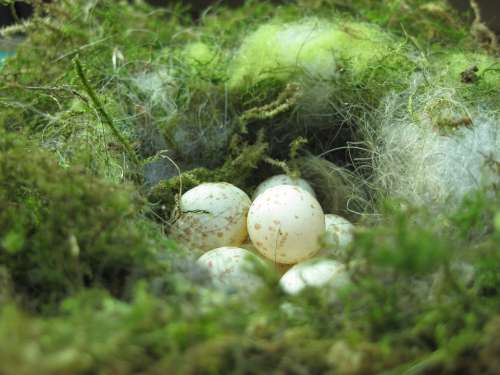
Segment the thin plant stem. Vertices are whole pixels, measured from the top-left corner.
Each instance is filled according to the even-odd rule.
[[[22,22],[21,21],[19,17],[15,7],[15,3],[13,2],[9,4],[10,9],[12,17],[13,17],[15,22],[18,23]]]
[[[102,104],[95,93],[88,81],[86,77],[81,64],[78,58],[74,58],[75,67],[76,71],[81,81],[84,88],[94,105],[97,110],[104,119],[104,121],[109,127],[114,135],[123,146],[127,152],[130,158],[136,166],[139,166],[140,164],[136,154],[128,142],[117,129],[112,118],[105,110]]]

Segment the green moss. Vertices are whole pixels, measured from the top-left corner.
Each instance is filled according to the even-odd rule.
[[[325,299],[325,295],[309,289],[297,297],[288,298],[281,293],[275,284],[268,284],[264,291],[250,299],[232,298],[220,299],[214,291],[186,288],[185,282],[171,285],[171,293],[157,297],[142,286],[136,288],[132,299],[128,302],[118,300],[101,291],[87,291],[65,300],[55,316],[45,318],[26,315],[11,303],[4,304],[0,311],[0,337],[8,338],[10,345],[0,345],[0,367],[4,373],[85,373],[97,371],[131,373],[177,372],[182,374],[247,372],[253,374],[261,373],[264,369],[270,373],[294,372],[298,367],[320,372],[333,371],[344,374],[362,374],[390,370],[399,372],[421,367],[437,369],[447,374],[478,368],[488,371],[496,368],[496,317],[499,308],[497,292],[476,279],[472,288],[462,284],[460,271],[451,269],[444,276],[442,287],[433,291],[425,276],[447,265],[469,246],[445,221],[429,227],[417,211],[402,211],[394,205],[386,214],[385,219],[373,228],[362,228],[357,232],[352,255],[357,261],[350,263],[355,282],[340,295],[341,303]],[[488,236],[478,242],[482,246],[467,255],[474,265],[484,259],[498,267],[487,254],[495,254],[499,240]],[[471,210],[477,214],[468,217],[479,225],[488,225],[497,206],[493,204],[485,210]],[[468,205],[479,208],[482,197]]]
[[[0,75],[0,374],[174,373],[185,374],[269,374],[336,373],[340,374],[403,373],[497,373],[500,277],[498,188],[470,194],[457,211],[435,215],[433,209],[380,199],[367,159],[371,158],[368,133],[377,133],[376,110],[388,94],[416,99],[402,102],[402,116],[429,117],[438,129],[453,127],[470,106],[481,106],[491,113],[498,108],[499,79],[495,57],[480,54],[464,22],[441,1],[302,1],[278,7],[266,2],[249,1],[240,9],[215,8],[195,23],[176,4],[167,9],[153,9],[140,2],[54,2],[26,27],[27,38],[15,56],[7,61]],[[345,255],[352,282],[333,299],[320,290],[309,289],[291,298],[279,288],[276,272],[260,270],[265,287],[249,298],[212,291],[204,273],[185,249],[178,249],[165,235],[179,193],[203,182],[228,181],[250,193],[259,182],[283,168],[310,180],[326,211],[339,213],[357,221],[354,242]],[[147,189],[134,178],[126,154],[97,113],[75,72],[71,61],[78,55],[93,90],[120,132],[144,163],[168,155],[182,172]]]
[[[23,130],[40,140],[41,145],[58,153],[62,165],[84,162],[96,175],[107,175],[115,181],[128,174],[130,167],[123,161],[124,149],[109,147],[115,140],[97,134],[102,124],[73,67],[73,58],[79,56],[90,84],[100,98],[106,111],[115,121],[121,133],[128,139],[135,135],[136,125],[130,120],[131,110],[127,97],[128,82],[139,64],[143,66],[153,57],[152,52],[167,44],[169,39],[177,29],[181,16],[166,20],[162,11],[151,12],[151,8],[145,5],[130,5],[123,3],[116,7],[108,3],[71,5],[63,3],[56,5],[44,5],[43,10],[44,18],[35,18],[26,26],[27,40],[18,47],[15,59],[11,60],[2,68],[0,94],[0,124],[11,130]],[[84,160],[93,154],[95,160]],[[38,48],[41,44],[46,48]]]
[[[443,130],[449,132],[461,127],[470,127],[481,115],[478,111],[478,107],[485,116],[493,116],[500,103],[500,74],[497,68],[498,60],[485,54],[449,52],[439,49],[428,57],[428,61],[422,65],[424,72],[424,77],[417,78],[413,93],[408,104],[408,108],[414,117],[423,122],[428,122],[437,130]]]
[[[156,272],[152,267],[161,245],[159,228],[156,237],[148,239],[144,232],[151,234],[155,231],[147,228],[153,225],[141,221],[139,213],[143,204],[129,187],[112,185],[94,178],[75,167],[64,169],[58,166],[52,158],[32,144],[19,140],[20,136],[2,132],[0,144],[0,168],[2,178],[0,184],[0,201],[3,208],[0,217],[0,263],[7,267],[14,283],[16,293],[22,296],[28,306],[42,308],[44,304],[51,303],[88,286],[99,285],[105,286],[118,295],[123,295],[126,290],[126,281],[133,272]],[[169,252],[166,247],[161,252]]]
[[[232,144],[233,150],[233,154],[229,156],[223,165],[215,169],[199,168],[195,168],[182,173],[181,175],[160,183],[152,190],[149,196],[149,200],[158,208],[158,214],[167,218],[172,214],[173,210],[176,206],[177,198],[180,192],[184,192],[204,182],[218,182],[231,181],[231,183],[245,190],[249,193],[248,189],[254,182],[253,174],[258,166],[265,158],[268,145],[259,139],[254,145],[243,144],[235,137]]]
[[[443,0],[432,1],[426,0],[356,0],[352,1],[322,0],[300,0],[299,3],[307,9],[313,6],[319,11],[338,11],[378,25],[402,36],[411,38],[425,49],[433,44],[453,46],[457,44],[467,45],[470,49],[475,47],[473,39],[469,32],[468,17],[452,8],[448,2]]]
[[[196,42],[187,45],[184,50],[184,57],[190,62],[194,64],[199,64],[200,68],[207,67],[211,64],[217,64],[217,55],[207,44],[200,42]]]
[[[256,117],[254,128],[264,127],[268,139],[281,139],[283,143],[290,144],[297,136],[309,139],[308,148],[318,153],[339,147],[344,147],[347,140],[359,140],[360,125],[372,109],[377,107],[384,96],[393,91],[407,89],[408,77],[418,68],[418,61],[412,58],[412,48],[402,41],[372,25],[350,21],[329,22],[319,18],[310,18],[292,23],[282,23],[279,19],[263,25],[244,40],[231,65],[229,85],[236,99],[242,102],[238,108],[244,119],[250,113],[271,107],[272,111],[263,111],[266,116]],[[291,87],[297,87],[295,94],[286,97],[285,105],[273,108]],[[271,157],[283,159],[283,152],[276,152],[271,144]],[[338,137],[331,137],[331,127],[337,127]],[[325,144],[324,139],[332,140]]]
[[[295,80],[302,75],[311,76],[318,79],[334,80],[341,72],[347,71],[353,78],[361,75],[369,68],[388,55],[392,44],[390,37],[372,26],[359,23],[347,22],[334,24],[318,19],[312,19],[295,23],[287,24],[273,23],[262,26],[245,40],[234,62],[229,85],[233,90],[244,85],[252,85],[259,81],[270,77],[286,80],[290,79]]]
[[[457,89],[457,96],[471,104],[478,104],[482,106],[490,106],[497,109],[500,105],[500,62],[497,58],[478,53],[445,53],[433,61],[433,69],[440,80],[435,84]]]

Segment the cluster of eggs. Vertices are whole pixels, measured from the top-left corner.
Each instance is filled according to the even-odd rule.
[[[341,217],[333,214],[324,214],[312,188],[305,180],[284,175],[279,175],[270,178],[259,185],[253,194],[253,202],[244,191],[228,183],[204,183],[186,192],[180,199],[180,214],[171,227],[170,236],[186,247],[204,252],[198,260],[199,264],[207,269],[215,286],[221,289],[243,290],[250,291],[259,287],[260,281],[250,269],[251,263],[261,264],[272,263],[277,270],[285,271],[279,283],[285,291],[295,295],[307,286],[322,286],[327,284],[344,285],[348,278],[344,267],[340,262],[325,257],[329,255],[338,255],[339,251],[346,248],[352,239],[353,224]]]

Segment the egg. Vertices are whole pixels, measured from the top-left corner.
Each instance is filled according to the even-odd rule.
[[[311,194],[299,187],[288,185],[281,185],[266,190],[256,198],[250,207],[247,221],[249,237],[253,244],[262,255],[276,263],[293,264],[314,256],[320,249],[319,239],[325,233],[325,223],[324,214],[319,203]]]
[[[350,280],[344,265],[338,261],[321,258],[318,258],[297,264],[284,274],[280,280],[280,285],[285,292],[292,295],[297,294],[307,287],[321,287],[330,286],[333,292],[349,284]]]
[[[260,184],[258,186],[255,191],[253,195],[253,200],[259,195],[268,189],[276,186],[285,185],[297,186],[303,189],[309,193],[315,198],[315,193],[313,189],[309,183],[305,180],[300,178],[294,178],[284,174],[279,174],[281,175],[276,175],[269,178],[264,181]]]
[[[254,274],[251,271],[254,262],[264,264],[260,258],[248,250],[236,247],[221,247],[209,251],[202,255],[196,262],[208,271],[214,286],[218,289],[229,291],[235,291],[252,292],[259,288],[262,284],[261,280]]]
[[[346,249],[353,240],[354,225],[346,219],[338,215],[332,214],[325,214],[325,229],[326,231],[324,239],[325,246],[320,253],[322,255],[332,255],[337,256],[341,255],[342,251]]]
[[[170,228],[170,237],[188,248],[205,251],[224,246],[238,246],[246,240],[247,236],[246,219],[251,202],[247,194],[235,186],[228,183],[204,183],[184,193],[180,200],[180,215]]]

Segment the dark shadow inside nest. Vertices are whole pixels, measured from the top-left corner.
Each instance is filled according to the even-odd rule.
[[[325,212],[338,214],[353,220],[359,219],[362,214],[373,210],[370,194],[369,181],[371,171],[369,162],[371,155],[365,146],[357,124],[355,120],[342,118],[333,107],[323,113],[309,114],[304,116],[293,114],[296,118],[290,122],[279,123],[279,120],[265,127],[269,130],[267,137],[271,144],[269,152],[273,159],[282,160],[289,160],[289,166],[292,171],[296,171],[313,186]],[[283,173],[278,168],[271,166],[256,172],[257,183],[274,174]],[[299,137],[304,139],[308,142],[303,144],[291,159],[290,151],[291,145]],[[288,132],[289,127],[295,127],[295,132]]]
[[[152,187],[161,182],[177,176],[179,172],[177,166],[183,173],[195,168],[207,168],[211,170],[223,167],[228,158],[240,156],[230,147],[232,136],[236,135],[240,140],[241,145],[256,145],[262,138],[267,144],[266,157],[260,161],[242,187],[250,192],[265,179],[278,174],[286,174],[299,175],[312,185],[325,212],[338,214],[354,221],[358,220],[362,215],[373,211],[373,199],[369,184],[371,171],[370,154],[365,145],[359,130],[359,122],[367,120],[351,113],[343,104],[342,98],[333,96],[325,106],[316,107],[308,103],[299,103],[288,110],[268,119],[254,119],[246,122],[242,129],[239,120],[245,112],[240,103],[245,103],[245,107],[259,108],[260,104],[271,102],[280,91],[279,87],[275,90],[261,90],[268,93],[267,97],[246,99],[239,97],[229,98],[236,103],[229,120],[224,125],[231,129],[224,150],[216,157],[203,149],[205,140],[200,141],[200,149],[188,155],[192,160],[187,160],[180,150],[169,148],[165,140],[155,127],[152,119],[144,123],[148,125],[140,136],[144,142],[140,153],[149,158],[160,148],[169,149],[168,158],[161,158],[145,164],[144,172],[146,186]],[[192,133],[193,138],[200,135]]]

